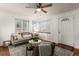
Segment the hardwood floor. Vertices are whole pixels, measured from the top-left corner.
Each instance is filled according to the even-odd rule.
[[[10,56],[10,55],[8,47],[6,47],[0,46],[0,56]]]

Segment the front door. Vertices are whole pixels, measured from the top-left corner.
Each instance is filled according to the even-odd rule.
[[[58,31],[58,38],[59,36],[58,40],[59,38],[59,43],[63,43],[64,44],[73,46],[73,16],[68,16],[70,17],[63,17],[59,18],[58,23],[58,28],[59,26]]]

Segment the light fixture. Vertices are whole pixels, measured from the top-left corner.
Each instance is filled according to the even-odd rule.
[[[42,9],[38,8],[35,10],[40,12],[41,10]]]

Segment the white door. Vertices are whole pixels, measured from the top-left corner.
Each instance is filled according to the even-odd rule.
[[[59,43],[62,43],[68,45],[73,46],[73,16],[68,16],[70,17],[63,17],[59,18],[59,23],[58,24],[59,30],[58,31]]]

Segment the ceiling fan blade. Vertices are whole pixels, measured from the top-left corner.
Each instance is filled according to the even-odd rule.
[[[43,11],[45,13],[46,13],[48,12],[43,9],[40,10]]]
[[[41,3],[38,3],[36,4],[37,8],[41,8],[42,3],[41,5]]]
[[[53,5],[51,4],[47,4],[49,5],[41,6],[41,8],[51,7]]]
[[[39,6],[43,5],[41,4],[43,3],[39,3]]]

